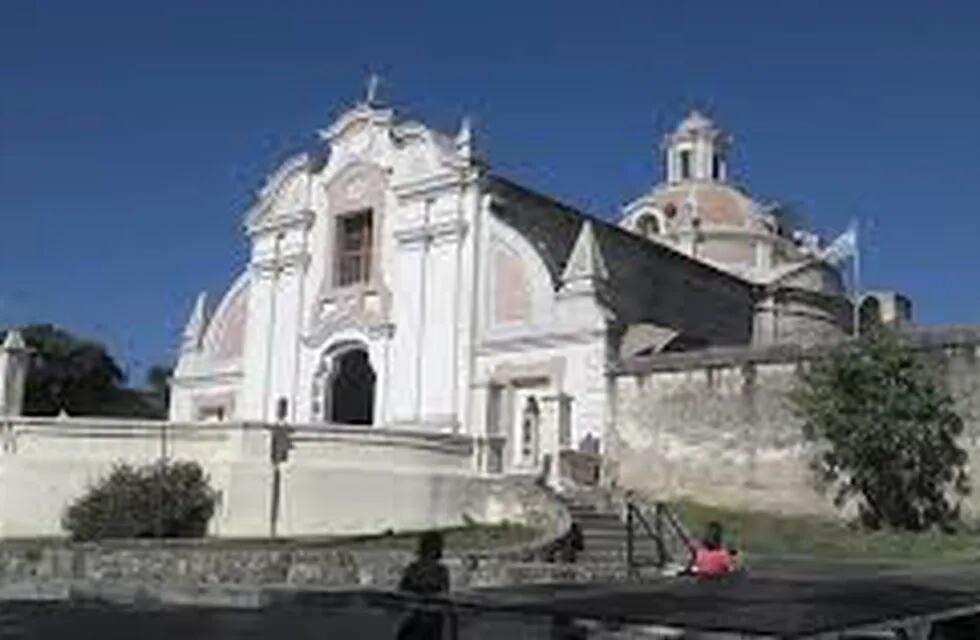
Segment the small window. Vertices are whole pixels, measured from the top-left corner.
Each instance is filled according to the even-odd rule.
[[[657,219],[651,215],[645,215],[639,219],[638,228],[639,234],[645,237],[650,238],[658,235],[660,231]]]
[[[691,178],[691,153],[688,149],[680,152],[679,156],[680,166],[680,178],[684,180]]]
[[[671,203],[668,203],[664,210],[665,215],[668,220],[671,220],[675,218],[677,214],[677,209],[675,205]]]
[[[336,248],[337,264],[335,282],[337,286],[347,286],[355,284],[368,282],[370,278],[373,236],[372,221],[372,212],[368,210],[354,214],[337,217],[336,240]]]
[[[722,157],[718,154],[714,154],[712,160],[712,176],[714,180],[721,180],[722,176]]]
[[[201,407],[198,411],[198,420],[204,422],[220,422],[225,420],[225,407],[219,405],[217,406],[207,406]]]

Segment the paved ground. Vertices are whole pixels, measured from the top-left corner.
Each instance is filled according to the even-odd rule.
[[[778,570],[758,571],[717,580],[677,578],[643,584],[607,585],[531,586],[518,589],[486,589],[474,595],[499,610],[528,613],[571,612],[578,617],[611,620],[694,630],[728,631],[762,636],[799,637],[922,617],[945,617],[954,612],[980,612],[980,571],[976,566],[927,570],[877,569],[853,565],[837,566],[802,564]],[[980,639],[980,628],[976,628],[970,638]]]
[[[709,581],[678,577],[640,584],[545,585],[486,589],[455,593],[450,601],[424,604],[436,608],[450,605],[458,614],[460,640],[492,638],[553,638],[555,620],[572,618],[591,622],[595,629],[640,625],[692,630],[736,632],[741,637],[804,638],[826,632],[980,611],[980,571],[976,568],[951,568],[926,571],[881,570],[855,566],[799,565]],[[84,601],[10,602],[0,604],[0,638],[98,637],[102,640],[137,638],[141,640],[263,638],[394,638],[399,624],[416,604],[397,595],[368,591],[300,591],[284,588],[264,589],[253,605],[237,608],[162,606],[136,599],[127,606]],[[976,615],[973,621],[943,639],[980,639]],[[609,637],[604,631],[589,637]]]

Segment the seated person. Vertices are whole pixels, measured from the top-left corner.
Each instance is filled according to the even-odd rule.
[[[693,567],[693,572],[700,576],[713,577],[729,574],[735,570],[735,552],[727,550],[723,547],[723,529],[720,523],[713,521],[708,523],[705,536],[701,544],[696,550]]]

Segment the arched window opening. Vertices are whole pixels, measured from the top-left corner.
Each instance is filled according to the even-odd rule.
[[[323,407],[326,419],[330,422],[341,424],[366,425],[373,425],[373,414],[376,376],[370,364],[367,352],[361,348],[345,350],[334,357],[326,387]]]
[[[722,180],[722,158],[720,154],[716,153],[712,157],[712,176],[714,180]]]
[[[860,304],[858,311],[858,320],[859,324],[858,329],[860,335],[865,335],[873,332],[879,329],[882,324],[880,301],[874,297],[866,297]]]
[[[691,178],[691,150],[683,150],[679,152],[680,172],[680,180],[687,180]]]
[[[638,222],[638,230],[640,235],[649,238],[657,236],[660,232],[660,226],[658,221],[653,215],[643,215]]]

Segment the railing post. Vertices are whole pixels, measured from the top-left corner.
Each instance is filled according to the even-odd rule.
[[[664,529],[663,524],[665,507],[662,502],[656,502],[655,525],[656,541],[658,556],[658,565],[661,570],[666,564],[666,550],[664,542]]]
[[[633,505],[628,496],[626,499],[626,531],[627,535],[626,540],[626,551],[627,577],[631,580],[634,576],[634,526],[633,519],[634,521]]]

